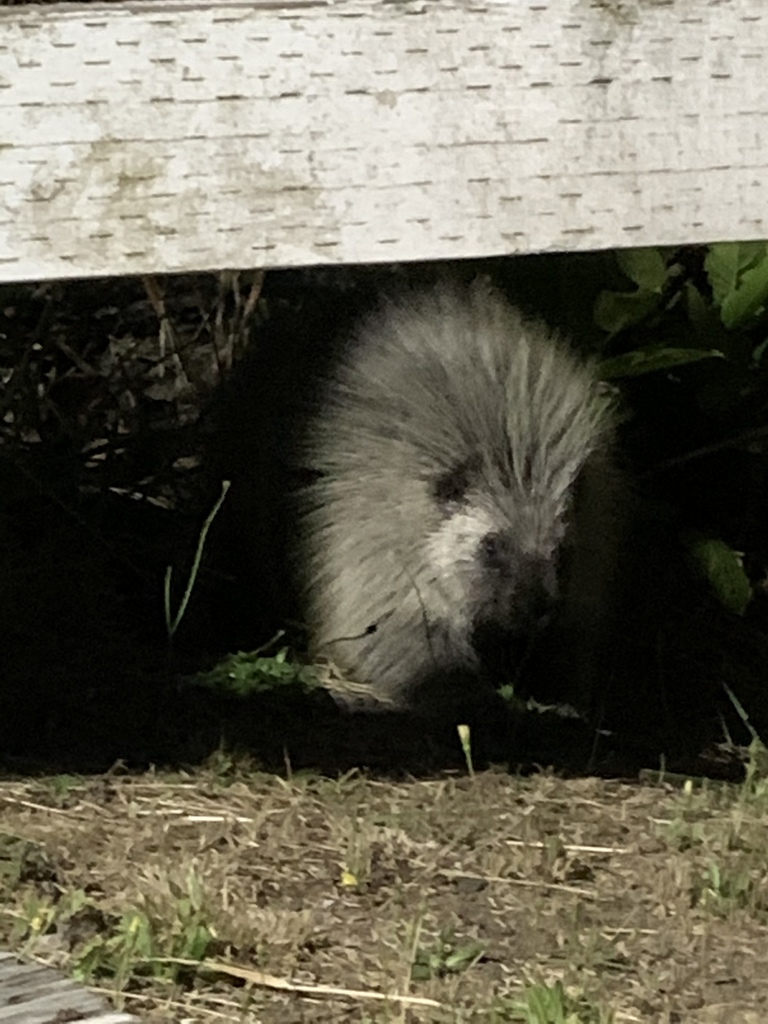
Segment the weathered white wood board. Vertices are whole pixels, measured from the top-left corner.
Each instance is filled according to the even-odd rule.
[[[106,1000],[93,994],[57,972],[42,965],[21,963],[11,954],[0,952],[0,1023],[5,1024],[54,1024],[66,1021],[82,1021],[88,1024],[139,1024],[138,1018],[109,1008]]]
[[[0,280],[361,261],[416,259],[768,237],[768,5],[765,0],[304,0],[135,3],[41,5],[0,8]]]

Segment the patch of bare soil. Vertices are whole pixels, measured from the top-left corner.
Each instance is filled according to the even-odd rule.
[[[1,784],[0,943],[66,969],[79,971],[128,1009],[151,1021],[352,1022],[539,1021],[514,1008],[525,985],[562,983],[585,1009],[568,1021],[754,1022],[768,1020],[768,862],[764,842],[765,795],[758,787],[643,785],[593,779],[565,780],[544,774],[526,780],[495,772],[392,783],[353,775],[340,779],[244,774],[224,763],[197,775],[51,779]],[[173,958],[205,960],[208,966],[173,964]]]

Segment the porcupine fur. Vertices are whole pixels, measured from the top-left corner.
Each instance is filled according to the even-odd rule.
[[[294,469],[310,475],[296,495],[295,540],[288,551],[313,652],[326,656],[375,702],[393,706],[432,702],[438,693],[460,699],[489,677],[499,650],[512,670],[523,661],[530,642],[554,618],[558,624],[549,641],[566,653],[560,660],[576,666],[574,688],[584,699],[598,683],[599,657],[611,605],[611,582],[619,533],[622,480],[613,463],[615,409],[593,368],[542,322],[524,316],[483,280],[466,288],[447,285],[398,295],[361,320],[345,340],[336,361],[316,384],[314,406],[301,425],[293,449]]]

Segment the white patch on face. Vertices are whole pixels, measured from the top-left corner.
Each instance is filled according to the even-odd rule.
[[[479,547],[493,527],[493,521],[489,513],[476,509],[459,511],[442,521],[438,529],[426,538],[426,570],[430,579],[424,581],[421,593],[430,623],[442,623],[443,641],[452,656],[473,664],[476,657],[471,644],[471,602],[473,587],[477,577],[477,558]]]
[[[442,575],[455,573],[462,563],[475,563],[477,556],[477,552],[482,541],[495,528],[491,518],[486,512],[476,509],[469,511],[459,511],[442,522],[439,529],[427,538],[427,551],[430,564]]]

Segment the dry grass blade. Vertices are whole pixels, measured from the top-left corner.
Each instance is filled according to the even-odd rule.
[[[356,1000],[368,1000],[414,1006],[441,1008],[441,1004],[433,999],[397,993],[383,993],[371,990],[351,989],[337,986],[300,984],[287,979],[256,970],[209,960],[193,961],[176,958],[166,958],[155,962],[165,962],[212,971],[242,980],[251,985],[309,996],[342,998]]]

